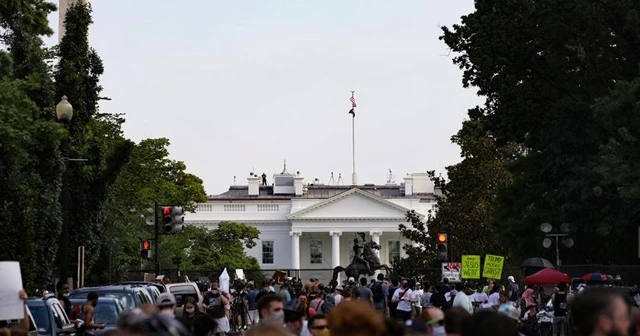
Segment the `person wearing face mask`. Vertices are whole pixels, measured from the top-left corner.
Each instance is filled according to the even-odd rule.
[[[210,331],[215,329],[216,325],[215,321],[209,316],[202,311],[199,308],[196,300],[192,297],[186,297],[184,305],[183,313],[181,317],[182,322],[190,329],[194,336],[204,336],[208,335]]]
[[[211,283],[211,289],[205,296],[204,301],[204,305],[207,309],[207,313],[216,321],[216,328],[213,334],[221,335],[223,336],[230,331],[230,325],[229,320],[226,315],[225,305],[229,304],[229,300],[227,298],[220,290],[218,282]]]
[[[412,306],[413,300],[412,301],[413,294],[412,290],[408,286],[407,280],[403,280],[401,283],[401,287],[396,290],[392,297],[392,301],[397,304],[396,312],[398,321],[404,322],[408,321],[411,317]]]
[[[277,324],[281,326],[285,324],[284,317],[284,304],[283,299],[279,296],[275,294],[266,294],[262,296],[258,302],[257,307],[259,315],[259,324],[266,323],[273,323]]]
[[[71,286],[66,282],[62,281],[58,281],[56,285],[57,298],[61,304],[64,310],[68,317],[72,318],[72,306],[70,301],[68,298],[71,290]]]
[[[95,323],[94,318],[95,311],[94,308],[96,307],[98,300],[98,294],[94,292],[90,292],[87,297],[87,301],[82,308],[82,314],[84,322],[83,327],[85,330],[85,334],[92,335],[95,329],[105,329],[105,324],[99,324]]]

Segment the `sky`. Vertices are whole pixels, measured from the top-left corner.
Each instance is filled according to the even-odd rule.
[[[207,194],[220,194],[234,184],[246,185],[249,172],[271,175],[282,170],[285,159],[289,172],[299,171],[307,183],[316,178],[327,184],[331,175],[341,173],[345,184],[351,183],[352,158],[350,102],[351,91],[355,91],[357,104],[355,126],[356,167],[359,183],[385,183],[390,168],[399,183],[407,173],[435,170],[444,175],[446,167],[460,161],[459,148],[449,140],[459,129],[468,109],[482,102],[475,89],[462,89],[462,73],[452,62],[453,55],[439,38],[441,27],[459,23],[460,17],[473,11],[473,0],[442,1],[438,0],[323,0],[250,0],[236,1],[202,0],[92,0],[94,24],[90,27],[90,41],[105,63],[105,73],[101,79],[104,94],[113,100],[100,103],[101,112],[126,113],[125,136],[137,142],[146,138],[169,137],[171,158],[186,162],[188,171],[202,177]],[[50,25],[57,32],[59,14],[51,13]],[[45,41],[50,45],[57,43],[57,34]]]

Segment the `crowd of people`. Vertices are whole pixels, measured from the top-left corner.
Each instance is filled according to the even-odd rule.
[[[230,319],[242,327],[236,333],[248,336],[415,336],[474,335],[517,336],[521,335],[562,336],[576,335],[613,336],[640,335],[640,311],[637,305],[638,297],[633,298],[628,292],[615,288],[594,286],[572,293],[565,284],[559,284],[554,288],[520,288],[512,276],[503,285],[489,280],[486,284],[452,283],[445,281],[434,285],[415,282],[408,279],[386,279],[382,274],[373,280],[349,278],[343,285],[330,284],[326,286],[314,278],[304,284],[297,278],[288,278],[281,282],[266,280],[257,286],[252,282],[238,284],[232,293],[221,293],[217,283],[211,284],[203,294],[205,301],[200,303],[198,298],[188,297],[181,303],[182,309],[178,315],[176,296],[168,292],[162,293],[154,305],[147,305],[126,311],[119,316],[116,330],[108,331],[105,336],[149,336],[153,335],[191,336],[226,335]],[[17,327],[0,329],[0,335],[27,335],[22,325]],[[88,294],[86,315],[90,315],[91,309],[99,298],[93,294]],[[233,299],[215,302],[216,293],[229,295]],[[238,313],[229,315],[230,305],[234,306]],[[92,328],[85,328],[86,334],[90,334]]]
[[[548,294],[541,288],[519,288],[512,276],[503,285],[491,281],[482,285],[440,283],[436,285],[413,282],[408,279],[386,279],[381,274],[375,281],[349,279],[342,285],[325,286],[314,278],[303,285],[298,279],[288,278],[281,284],[269,279],[257,286],[251,282],[247,283],[235,293],[242,305],[241,314],[233,316],[240,325],[248,325],[243,335],[252,336],[351,336],[478,335],[507,335],[511,336],[522,335],[606,335],[613,336],[640,335],[640,312],[628,293],[614,288],[592,287],[573,295],[568,292],[565,284],[560,284]],[[175,318],[173,301],[169,300],[169,307],[161,304],[156,308],[131,312],[121,319],[125,321],[138,314],[152,320],[156,315],[176,319],[185,331],[197,336],[210,334],[215,328],[207,317],[207,309],[200,309],[195,301],[187,301],[183,315]],[[125,327],[138,324],[124,321],[119,331],[128,333],[141,331]],[[548,315],[550,319],[539,319]]]

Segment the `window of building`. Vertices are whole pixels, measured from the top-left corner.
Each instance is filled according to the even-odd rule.
[[[400,246],[400,241],[389,241],[388,244],[388,258],[389,262],[397,262],[400,258],[400,251],[401,253]]]
[[[274,242],[272,241],[262,241],[262,264],[273,264],[274,262]]]
[[[313,264],[321,264],[322,262],[322,241],[311,240],[310,243],[310,263]]]

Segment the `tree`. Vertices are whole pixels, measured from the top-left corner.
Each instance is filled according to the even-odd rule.
[[[59,187],[60,171],[51,170],[43,172],[38,169],[45,165],[38,160],[46,157],[48,160],[61,162],[61,158],[57,152],[43,154],[43,144],[59,144],[64,133],[62,128],[54,122],[39,119],[40,110],[21,88],[29,84],[24,81],[13,79],[9,77],[1,77],[0,82],[0,137],[3,141],[0,145],[0,203],[0,229],[3,234],[0,243],[3,247],[3,251],[0,255],[0,260],[15,260],[21,263],[25,288],[32,289],[36,286],[44,284],[51,271],[51,253],[55,254],[56,248],[54,241],[59,234],[60,226],[58,221],[44,219],[38,209],[42,207],[54,210],[47,215],[60,218],[59,208],[50,206],[58,199],[49,192]],[[0,63],[5,64],[10,63],[7,53],[0,52]],[[48,184],[51,179],[59,183],[52,186]]]
[[[119,128],[119,119],[109,118],[98,112],[98,104],[102,88],[99,84],[99,78],[104,69],[101,59],[88,43],[88,29],[92,22],[90,5],[76,2],[67,10],[65,21],[65,33],[59,46],[60,59],[55,71],[55,97],[66,95],[74,108],[74,116],[68,125],[69,136],[67,153],[68,157],[88,160],[81,163],[69,161],[66,168],[71,180],[69,187],[71,196],[70,209],[70,222],[71,234],[69,255],[75,255],[76,246],[84,245],[87,251],[99,251],[101,245],[107,243],[100,233],[106,228],[108,192],[109,186],[116,180],[121,169],[128,161],[134,145],[131,141],[124,139]],[[85,260],[86,273],[90,273],[100,254],[96,253],[86,253]]]
[[[494,215],[499,191],[510,184],[511,176],[507,168],[507,159],[518,153],[518,147],[514,145],[497,147],[494,138],[487,134],[477,108],[469,111],[470,120],[465,121],[461,130],[452,138],[452,142],[460,146],[463,159],[460,163],[447,167],[448,181],[430,171],[430,176],[440,193],[435,197],[438,205],[437,215],[430,212],[424,222],[414,213],[409,213],[407,219],[412,225],[401,224],[400,230],[404,237],[420,244],[404,246],[408,256],[402,261],[411,266],[416,266],[416,260],[422,268],[438,266],[435,244],[435,233],[447,233],[452,261],[461,261],[461,255],[470,254],[474,255],[495,254],[504,255],[506,250],[493,223]]]
[[[607,96],[619,80],[631,80],[638,76],[640,54],[637,49],[640,39],[637,29],[640,18],[640,3],[631,1],[519,0],[487,0],[476,2],[476,11],[462,18],[462,24],[443,28],[443,40],[457,55],[453,60],[463,71],[463,86],[475,86],[486,99],[483,108],[478,110],[487,133],[493,136],[498,147],[517,145],[522,150],[506,163],[513,180],[498,193],[493,219],[502,241],[508,243],[517,258],[543,252],[540,242],[543,237],[538,228],[542,222],[551,222],[557,226],[564,222],[572,223],[575,229],[572,235],[577,244],[566,255],[566,259],[582,262],[628,262],[636,258],[631,252],[617,259],[599,252],[611,243],[593,234],[605,218],[611,217],[615,205],[598,193],[605,181],[596,169],[601,146],[609,142],[610,136],[596,116],[592,107],[600,97]],[[636,234],[620,226],[625,235]],[[633,245],[625,245],[619,250],[631,250]]]
[[[167,237],[167,242],[163,251],[163,265],[169,265],[172,257],[182,257],[184,261],[184,267],[189,270],[200,271],[209,271],[222,269],[226,267],[230,269],[260,269],[257,259],[247,256],[244,249],[255,247],[260,231],[254,227],[239,223],[231,222],[221,222],[216,229],[208,229],[204,227],[190,226],[185,229],[185,234]]]
[[[139,240],[153,238],[153,228],[145,225],[144,220],[149,214],[146,209],[153,208],[154,202],[164,205],[184,206],[187,210],[195,210],[195,202],[205,202],[207,199],[201,179],[194,175],[186,172],[186,165],[182,162],[169,159],[169,142],[166,138],[143,140],[134,147],[129,162],[123,167],[114,183],[108,188],[107,221],[109,225],[104,228],[103,237],[109,237],[109,242],[101,248],[101,261],[89,278],[94,283],[104,283],[110,280],[122,278],[127,272],[140,268],[139,249]],[[181,241],[186,235],[174,235],[161,237],[161,252],[170,246],[173,241]],[[161,253],[161,264],[167,267],[171,265],[171,256]],[[124,123],[122,117],[116,117],[117,123]]]
[[[32,289],[49,281],[53,271],[53,261],[51,257],[57,253],[61,221],[59,196],[63,163],[59,149],[63,129],[53,122],[53,88],[50,63],[53,57],[51,51],[43,47],[41,35],[50,35],[54,32],[48,27],[47,16],[56,6],[43,0],[14,0],[0,2],[0,43],[7,47],[8,54],[2,52],[0,56],[0,77],[2,81],[4,98],[0,103],[0,108],[4,111],[2,124],[4,136],[0,151],[11,148],[11,152],[5,152],[1,159],[0,182],[3,186],[0,225],[7,229],[1,244],[6,247],[0,259],[21,261],[25,288]],[[15,245],[15,235],[21,237],[21,244]]]

